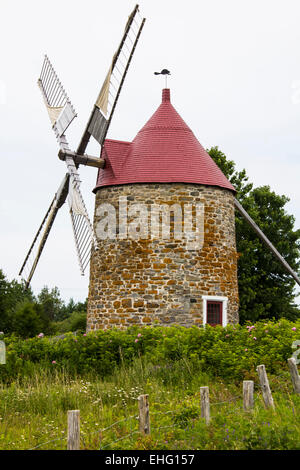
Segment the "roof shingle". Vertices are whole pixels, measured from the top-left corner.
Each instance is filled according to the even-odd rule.
[[[199,142],[191,130],[177,112],[170,102],[170,89],[163,89],[162,96],[162,102],[156,111],[139,132],[131,143],[114,140],[106,139],[102,148],[102,156],[106,161],[105,169],[99,169],[95,192],[102,186],[126,184],[131,183],[164,183],[179,182],[199,184],[222,187],[234,191],[234,188]]]

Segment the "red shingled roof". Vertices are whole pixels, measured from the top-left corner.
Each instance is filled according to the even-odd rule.
[[[99,169],[97,181],[94,191],[103,186],[133,183],[176,182],[193,183],[221,187],[236,191],[196,138],[193,133],[180,116],[170,102],[170,89],[164,89],[162,95],[162,103],[131,143],[106,139],[102,148],[102,156],[106,161],[105,169]]]

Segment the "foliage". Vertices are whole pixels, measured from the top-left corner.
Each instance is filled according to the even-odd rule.
[[[4,331],[7,334],[15,333],[23,337],[32,337],[36,335],[38,331],[42,331],[47,334],[64,332],[77,330],[83,331],[86,327],[87,298],[85,302],[76,302],[71,298],[67,304],[61,299],[59,289],[56,287],[50,289],[46,286],[43,287],[39,294],[35,297],[30,287],[26,289],[24,281],[19,282],[15,280],[8,281],[0,268],[0,331]]]
[[[248,177],[244,168],[241,172],[236,170],[235,166],[235,162],[227,159],[226,155],[216,146],[208,150],[207,151],[211,157],[234,187],[236,190],[236,197],[241,201],[249,194],[253,187],[253,184],[248,182]]]
[[[49,331],[50,323],[49,319],[45,313],[42,305],[28,301],[24,301],[17,306],[15,312],[13,319],[13,331],[18,335],[23,338],[25,338],[29,336],[36,335],[43,331],[47,334]]]
[[[240,258],[238,274],[239,278],[240,296],[241,307],[239,312],[241,321],[249,318],[252,322],[262,318],[278,318],[283,317],[293,320],[299,317],[300,311],[294,302],[295,296],[294,288],[295,281],[252,230],[245,226],[245,222],[239,219],[237,223],[237,229],[238,251],[243,254]],[[299,271],[300,263],[299,259],[300,237],[300,230],[294,230],[294,217],[287,214],[284,208],[289,199],[284,196],[280,196],[271,191],[269,186],[264,186],[253,190],[243,202],[243,206],[295,272]]]
[[[1,269],[0,270],[0,331],[4,331],[7,333],[11,333],[13,330],[13,320],[14,312],[17,306],[20,302],[29,301],[33,301],[34,297],[31,289],[26,290],[24,282],[20,282],[20,283],[15,280],[9,282]]]
[[[58,288],[56,286],[51,290],[45,285],[37,297],[38,303],[42,306],[46,315],[50,321],[56,321],[61,320],[61,312],[63,304]]]
[[[0,381],[0,449],[29,449],[37,447],[43,450],[66,449],[67,421],[67,410],[80,409],[81,449],[92,450],[128,450],[187,450],[298,450],[300,446],[300,425],[299,421],[300,397],[294,393],[287,368],[281,370],[278,377],[268,373],[276,411],[264,409],[261,391],[257,386],[254,392],[254,408],[252,412],[243,412],[241,381],[235,384],[231,381],[213,377],[196,369],[194,364],[183,360],[169,362],[162,375],[159,367],[137,356],[129,366],[124,363],[105,379],[94,373],[83,377],[70,375],[66,370],[59,369],[56,364],[51,364],[52,369],[38,369],[30,377],[16,378],[12,383],[2,386]],[[143,436],[138,431],[138,397],[142,394],[149,394],[151,435]],[[200,414],[199,387],[209,385],[211,420],[207,425]]]
[[[66,318],[62,321],[61,322],[57,322],[53,325],[53,329],[54,327],[56,333],[64,333],[72,331],[73,332],[77,331],[83,333],[86,331],[86,327],[87,315],[84,311],[80,312],[74,311]]]
[[[238,280],[240,303],[239,314],[242,325],[248,320],[254,322],[260,319],[269,318],[279,318],[283,317],[293,320],[299,318],[300,310],[295,304],[295,282],[245,220],[240,214],[236,212],[236,230],[237,250],[240,255],[238,263]],[[267,185],[253,189],[253,185],[249,183],[245,170],[238,172],[235,168],[235,163],[227,158],[216,146],[207,151],[213,159],[237,190],[236,197],[251,217],[273,244],[295,272],[299,272],[300,264],[299,254],[300,246],[300,230],[294,230],[295,218],[286,212],[285,207],[289,199],[285,196],[276,195]]]
[[[264,363],[269,373],[278,373],[286,364],[286,360],[293,354],[292,343],[299,338],[300,321],[293,323],[284,319],[278,321],[258,322],[254,325],[234,325],[199,328],[186,328],[178,326],[168,327],[146,327],[142,328],[132,327],[126,330],[117,329],[80,334],[67,333],[61,337],[38,337],[22,340],[16,336],[4,337],[7,349],[7,364],[1,371],[3,381],[8,382],[19,377],[30,375],[36,371],[42,369],[53,371],[53,363],[56,369],[83,376],[91,372],[103,377],[107,376],[122,365],[129,365],[137,358],[152,363],[155,372],[165,381],[169,380],[169,370],[173,370],[171,377],[179,384],[181,380],[181,368],[183,364],[190,369],[192,376],[200,371],[229,380],[236,381],[246,378],[256,377],[256,366]]]

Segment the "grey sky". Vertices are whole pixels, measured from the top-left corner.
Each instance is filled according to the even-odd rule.
[[[141,13],[147,20],[129,71],[108,136],[119,140],[132,140],[160,103],[164,81],[152,73],[166,67],[173,73],[169,82],[172,103],[195,134],[204,147],[218,146],[241,169],[245,168],[254,186],[269,185],[276,193],[287,195],[290,199],[286,209],[296,217],[295,227],[300,228],[300,28],[300,4],[298,0],[185,0],[139,0]],[[0,265],[9,279],[16,278],[21,264],[37,229],[66,171],[65,164],[57,158],[58,149],[37,83],[44,53],[49,56],[78,114],[67,135],[71,148],[76,148],[97,95],[120,39],[128,16],[136,2],[129,0],[50,0],[0,0],[0,28],[1,50],[0,73],[1,172],[0,199]],[[64,299],[84,300],[88,292],[88,274],[83,278],[79,272],[67,203],[58,214],[33,280],[32,287],[36,293],[45,285],[58,286]],[[96,180],[97,169],[80,167],[85,201],[92,218],[94,206],[93,188]],[[86,149],[89,154],[99,155],[99,146],[95,141]]]

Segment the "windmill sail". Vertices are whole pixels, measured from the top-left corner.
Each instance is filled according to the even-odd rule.
[[[68,199],[70,210],[71,220],[79,264],[82,276],[89,263],[91,250],[93,248],[97,249],[97,243],[92,224],[89,218],[81,193],[79,187],[74,180],[70,182]]]
[[[99,161],[94,160],[84,154],[91,135],[102,145],[112,118],[115,107],[135,49],[145,21],[139,13],[137,4],[128,19],[120,45],[114,56],[107,75],[96,101],[85,131],[76,153],[70,151],[65,132],[77,114],[56,73],[48,57],[45,56],[38,84],[42,93],[49,117],[60,148],[60,153],[67,166],[68,173],[65,177],[58,191],[54,197],[30,248],[20,271],[19,275],[26,274],[26,286],[28,287],[34,273],[57,213],[68,197],[72,225],[81,273],[83,274],[89,262],[91,249],[97,249],[97,240],[84,203],[80,188],[81,183],[78,171],[79,162],[92,161],[93,165],[99,167]]]
[[[58,211],[65,201],[69,185],[69,175],[67,174],[64,178],[48,209],[44,218],[38,230],[21,268],[19,274],[19,276],[23,275],[26,279],[26,289],[30,283],[41,255],[52,226]]]
[[[98,96],[87,125],[77,150],[77,154],[84,154],[91,135],[102,145],[107,133],[125,78],[145,21],[139,14],[139,7],[137,4],[128,19],[123,36],[118,49],[114,55],[108,72]]]
[[[45,55],[43,64],[40,76],[38,80],[38,84],[42,93],[48,113],[53,129],[58,138],[63,135],[70,124],[77,115],[74,108],[59,79],[48,57]]]

